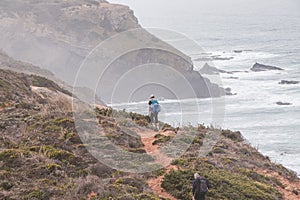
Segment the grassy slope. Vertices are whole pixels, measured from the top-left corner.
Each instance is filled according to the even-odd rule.
[[[108,167],[100,163],[89,154],[85,148],[76,132],[70,108],[67,101],[64,104],[52,101],[53,97],[44,99],[30,90],[30,85],[36,85],[37,77],[0,70],[0,111],[1,125],[0,150],[0,199],[79,199],[85,199],[94,192],[98,194],[99,199],[106,199],[110,197],[130,199],[157,199],[157,197],[150,192],[142,175],[135,175],[119,172]],[[48,81],[47,86],[51,85],[53,90],[57,90],[55,83]],[[124,143],[124,148],[130,149],[129,144]]]
[[[278,189],[287,187],[279,179],[262,174],[261,171],[266,170],[279,173],[281,177],[291,182],[298,180],[295,174],[282,166],[273,164],[269,159],[258,153],[256,149],[245,143],[240,133],[222,130],[221,139],[205,159],[197,156],[207,132],[213,130],[202,126],[196,127],[186,127],[183,131],[195,131],[197,135],[187,152],[180,158],[171,162],[177,170],[166,171],[162,170],[145,174],[130,174],[114,170],[100,163],[88,153],[75,130],[70,102],[62,98],[54,101],[54,97],[49,98],[41,96],[31,90],[30,86],[47,87],[59,95],[63,94],[69,96],[68,92],[59,88],[55,83],[35,76],[29,76],[8,71],[0,70],[0,135],[0,199],[122,199],[160,199],[157,195],[153,194],[146,182],[148,178],[154,178],[160,175],[164,176],[162,187],[168,192],[178,199],[190,199],[192,174],[198,172],[206,176],[211,182],[213,186],[208,195],[208,199],[283,199],[282,192]],[[127,151],[143,153],[143,145],[138,137],[121,133],[124,126],[132,132],[141,126],[148,126],[146,117],[132,113],[118,112],[114,116],[118,116],[117,121],[112,115],[112,110],[96,109],[102,129],[111,140]],[[154,144],[163,145],[173,137],[166,138],[159,136]]]

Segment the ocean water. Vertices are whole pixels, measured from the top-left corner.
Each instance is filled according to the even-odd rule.
[[[232,74],[219,74],[217,82],[224,87],[230,87],[236,95],[228,96],[224,98],[207,99],[167,100],[161,101],[162,109],[159,119],[175,125],[198,124],[210,124],[233,130],[239,130],[248,141],[261,152],[271,158],[274,162],[282,164],[300,174],[300,84],[292,85],[281,85],[277,83],[282,80],[293,80],[300,81],[300,4],[298,0],[275,1],[261,0],[263,1],[249,0],[244,1],[232,0],[227,1],[213,0],[209,3],[195,0],[191,0],[187,3],[179,0],[171,1],[146,0],[142,1],[114,0],[110,2],[126,4],[133,9],[143,27],[151,27],[170,30],[184,35],[197,43],[203,50],[196,50],[187,43],[173,45],[193,58],[195,69],[200,69],[206,61],[196,61],[201,56],[205,55],[209,57],[216,56],[229,59],[209,61],[209,64],[226,71],[236,71]],[[145,102],[136,102],[112,105],[114,108],[127,110],[147,114],[147,102],[145,98]],[[284,71],[251,72],[249,70],[255,62],[282,67]],[[278,101],[291,103],[293,105],[276,105]],[[177,38],[161,38],[171,43]],[[234,52],[234,50],[245,50],[239,53]],[[207,76],[213,81],[215,77]]]

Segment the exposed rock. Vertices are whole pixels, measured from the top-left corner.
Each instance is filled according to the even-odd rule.
[[[292,103],[279,101],[275,103],[278,105],[292,105]]]
[[[115,34],[128,29],[140,27],[132,11],[126,6],[109,4],[104,1],[82,0],[69,0],[57,1],[53,0],[45,1],[16,0],[10,1],[1,1],[0,6],[1,13],[0,18],[1,27],[0,32],[2,36],[0,39],[0,47],[11,56],[18,60],[26,61],[39,66],[46,68],[55,73],[58,77],[72,85],[74,81],[74,78],[81,63],[87,54],[99,43],[109,37]]]
[[[250,70],[256,72],[264,71],[275,70],[285,70],[279,67],[267,65],[256,63],[255,63]]]
[[[244,51],[242,50],[235,50],[232,52],[237,53],[242,53]]]
[[[299,84],[299,81],[292,81],[286,80],[282,80],[278,83],[281,84]]]
[[[295,189],[294,188],[292,192],[296,195],[299,195],[299,190]]]
[[[130,30],[135,30],[141,27],[133,13],[127,6],[110,4],[102,0],[98,1],[90,0],[66,0],[58,1],[54,0],[42,1],[22,0],[0,1],[0,47],[11,56],[16,59],[34,64],[50,70],[59,78],[71,85],[76,81],[76,76],[81,65],[85,58],[98,44],[119,33]],[[137,46],[152,46],[161,47],[169,52],[155,51],[152,49],[137,49],[117,59],[114,53],[123,48],[125,44],[111,44],[103,56],[113,57],[115,62],[111,63],[109,74],[105,78],[106,83],[101,85],[101,89],[97,90],[97,94],[100,98],[110,102],[112,94],[112,89],[124,74],[137,66],[148,64],[152,62],[173,67],[178,73],[183,75],[182,78],[186,79],[199,98],[204,97],[219,96],[224,94],[224,90],[203,77],[197,72],[193,71],[193,65],[190,58],[152,35],[142,28],[139,34],[135,35],[131,33],[126,34],[125,45],[131,46],[133,44]],[[151,93],[155,93],[159,96],[167,98],[176,98],[167,89],[162,87],[158,88],[155,83],[132,96],[132,101],[143,100]],[[100,75],[93,70],[90,74],[86,74],[86,81],[76,86],[79,87],[85,87],[95,91],[95,85],[91,80],[98,80]],[[186,91],[186,88],[179,83],[177,85],[177,78],[167,77],[169,78],[161,77],[165,81],[163,85],[174,84],[176,88]],[[122,91],[126,94],[120,94],[117,99],[120,101],[127,101],[130,88]],[[136,77],[144,80],[150,75],[146,73],[139,73]],[[189,93],[182,94],[182,98],[192,97]],[[96,63],[103,59],[98,57]],[[99,63],[98,67],[106,68]]]
[[[233,70],[235,71],[230,71],[230,73],[233,73],[231,74],[236,73],[249,73],[249,71],[243,71]]]
[[[229,74],[231,73],[224,70],[219,69],[213,66],[211,66],[207,63],[203,64],[205,65],[198,71],[202,74],[214,75],[218,75],[220,73],[229,73]]]
[[[219,70],[215,67],[211,66],[207,63],[203,64],[205,65],[198,71],[202,74],[206,74],[211,75],[219,74]]]
[[[228,96],[233,95],[237,95],[237,93],[232,93],[232,89],[230,88],[225,88],[226,95],[230,95]]]
[[[221,73],[233,74],[233,72],[226,71],[224,70],[219,69],[217,70]]]
[[[254,50],[250,50],[244,49],[246,50],[233,50],[234,53],[240,53],[253,51]]]
[[[228,77],[224,77],[224,78],[229,79],[240,79],[237,77],[232,76]]]

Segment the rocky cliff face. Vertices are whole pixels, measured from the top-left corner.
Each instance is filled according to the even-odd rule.
[[[93,47],[106,38],[126,29],[139,27],[137,20],[134,16],[132,11],[126,6],[108,4],[104,1],[75,0],[67,1],[53,1],[55,0],[45,1],[16,0],[12,1],[0,1],[0,22],[1,26],[0,31],[2,36],[0,40],[0,46],[8,55],[19,60],[26,61],[50,70],[55,73],[58,77],[72,84],[74,75],[84,57]]]
[[[73,86],[78,70],[83,61],[89,53],[94,48],[102,41],[124,31],[140,28],[137,20],[132,11],[127,6],[112,4],[102,0],[98,1],[92,0],[65,0],[61,1],[51,0],[47,1],[37,0],[4,0],[0,2],[0,32],[2,36],[0,39],[0,47],[10,56],[19,60],[33,64],[49,70],[54,73],[57,77]],[[138,37],[128,35],[129,39],[128,45],[135,43],[151,44],[154,43],[158,46],[163,46],[179,55],[188,62],[183,63],[179,60],[169,55],[157,57],[156,62],[162,62],[168,60],[168,65],[178,69],[188,81],[196,92],[198,97],[220,96],[224,94],[218,86],[212,84],[206,80],[197,72],[192,71],[193,66],[189,58],[177,50],[153,36],[143,29],[142,32]],[[134,61],[138,59],[146,63],[150,60],[147,53],[138,53],[131,57],[130,65],[119,65],[119,67],[129,69],[142,62]],[[109,99],[110,95],[104,95],[110,92],[110,88],[103,87],[100,96],[105,99]],[[166,99],[174,96],[168,94],[167,90],[159,89],[155,92],[165,94]],[[139,94],[135,100],[145,99],[145,94]],[[116,68],[113,74],[120,75],[120,70]],[[147,96],[153,91],[147,91]],[[139,74],[142,78],[146,74]],[[83,85],[93,89],[90,85]],[[176,79],[169,81],[175,83]],[[137,55],[142,56],[138,58]]]
[[[70,0],[57,1],[53,0],[45,1],[40,0],[35,1],[31,0],[14,0],[12,1],[1,1],[0,6],[2,31],[12,38],[20,36],[20,34],[29,34],[41,39],[49,39],[54,41],[66,43],[70,45],[76,45],[75,47],[87,48],[95,46],[95,42],[99,42],[116,33],[132,28],[136,28],[140,27],[131,10],[127,6],[109,4],[105,1],[83,0]]]

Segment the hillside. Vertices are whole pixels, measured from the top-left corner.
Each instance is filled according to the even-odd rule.
[[[94,79],[95,71],[99,69],[105,70],[107,66],[102,63],[104,58],[109,58],[114,61],[110,67],[109,75],[105,77],[104,82],[107,81],[96,94],[108,103],[112,95],[111,86],[114,86],[123,75],[139,66],[151,63],[170,66],[171,70],[180,75],[194,91],[196,97],[207,97],[224,95],[224,90],[203,77],[197,72],[193,70],[193,65],[190,58],[181,52],[142,29],[132,11],[127,6],[112,4],[102,0],[65,0],[61,1],[51,0],[44,1],[40,0],[2,0],[0,4],[0,48],[12,58],[39,66],[54,73],[56,77],[73,86],[82,63],[89,53],[102,42],[121,34],[126,37],[102,49],[105,54],[96,58],[97,67],[86,74],[87,80],[93,79],[98,80],[100,73]],[[152,84],[145,88],[139,93],[132,97],[132,101],[142,100],[152,92],[166,98],[176,98],[169,89]],[[163,85],[172,85],[176,88],[185,91],[178,81],[178,77],[169,77],[163,76],[158,80],[164,80]],[[94,85],[88,81],[83,81],[78,87],[87,87],[94,90]],[[149,74],[143,71],[134,76],[143,79],[149,78]],[[124,94],[117,100],[128,101],[128,94]],[[182,98],[188,98],[195,97],[191,93],[182,94]],[[121,52],[121,56],[114,54],[124,48],[129,48],[129,51]],[[138,33],[124,32],[138,30]]]
[[[173,160],[163,168],[152,172],[138,173],[123,172],[111,168],[103,164],[93,157],[87,150],[88,144],[83,144],[75,128],[71,103],[71,93],[61,88],[53,82],[35,75],[27,75],[6,70],[0,70],[0,180],[0,199],[104,199],[141,199],[177,199],[188,200],[191,192],[191,183],[194,173],[198,172],[204,175],[211,181],[212,185],[208,195],[208,199],[251,199],[256,200],[299,199],[300,182],[295,173],[286,169],[281,165],[276,165],[244,141],[241,133],[227,130],[217,130],[203,126],[193,127],[173,128],[166,124],[161,123],[162,130],[158,132],[153,131],[147,122],[147,117],[140,115],[123,111],[114,111],[105,107],[100,107],[95,110],[102,132],[111,142],[125,151],[150,156],[156,160],[165,161],[163,147],[171,142],[173,138],[193,132],[194,138],[187,138],[192,142],[186,152],[179,158]],[[199,157],[199,151],[205,144],[205,140],[213,131],[220,131],[221,135],[218,141],[205,157]]]
[[[21,72],[29,74],[38,74],[42,76],[48,77],[52,79],[55,79],[54,74],[47,70],[43,69],[40,68],[31,64],[18,61],[10,57],[4,52],[0,50],[0,63],[1,69],[6,69],[14,71]]]

